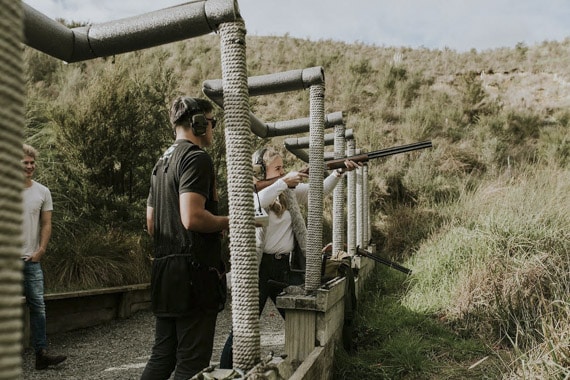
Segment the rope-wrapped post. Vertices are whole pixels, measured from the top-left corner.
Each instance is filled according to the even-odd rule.
[[[0,178],[0,342],[0,379],[20,379],[22,374],[21,350],[23,325],[22,320],[22,263],[21,259],[22,243],[20,239],[22,222],[22,205],[21,194],[23,185],[21,164],[24,120],[24,86],[21,49],[22,33],[22,5],[20,1],[0,0],[1,15],[0,20],[0,167],[2,171]]]
[[[344,206],[345,200],[345,181],[343,176],[337,185],[334,190],[333,197],[333,255],[344,249],[345,235],[344,236],[345,226]],[[337,159],[343,158],[346,150],[345,126],[343,124],[335,126],[334,145],[334,158]]]
[[[362,247],[367,250],[369,239],[370,231],[369,208],[368,180],[368,166],[366,163],[362,168],[362,182],[363,204],[363,243]]]
[[[324,84],[315,84],[310,87],[310,140],[309,165],[311,169],[309,175],[308,217],[307,228],[308,234],[306,252],[306,269],[305,288],[307,292],[312,292],[319,288],[321,284],[321,263],[323,211],[323,183],[324,159]]]
[[[363,195],[362,176],[363,168],[361,167],[355,170],[356,174],[356,242],[358,246],[364,248],[363,235]],[[360,149],[356,149],[356,155],[361,154]]]
[[[246,371],[254,367],[260,359],[259,303],[257,260],[255,245],[254,206],[252,194],[253,184],[253,171],[251,163],[252,145],[250,134],[249,97],[247,77],[245,27],[242,20],[226,23],[220,25],[225,132],[227,155],[227,174],[232,180],[228,182],[228,190],[231,240],[230,244],[232,275],[232,294],[233,356],[234,367]]]
[[[347,174],[347,246],[347,252],[353,257],[356,253],[356,188],[356,169]],[[355,139],[351,139],[347,141],[347,156],[351,156],[355,155]]]

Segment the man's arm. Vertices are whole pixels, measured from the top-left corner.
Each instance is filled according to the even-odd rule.
[[[153,207],[147,206],[146,213],[146,217],[147,233],[151,236],[153,236],[154,232],[154,211]]]
[[[180,195],[180,210],[181,220],[185,228],[192,231],[204,233],[211,233],[226,230],[229,228],[229,217],[225,216],[218,216],[211,213],[205,209],[206,198],[200,194],[192,192],[187,192]]]
[[[40,241],[38,249],[34,252],[30,258],[31,261],[35,262],[39,262],[45,253],[51,236],[52,230],[52,221],[51,223],[52,215],[52,210],[48,211],[40,211]]]

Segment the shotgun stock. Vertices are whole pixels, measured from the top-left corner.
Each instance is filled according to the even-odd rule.
[[[286,175],[284,175],[261,180],[257,180],[259,179],[254,178],[254,191],[258,192],[267,187],[271,185],[276,181],[281,178],[282,178]],[[297,171],[299,172],[307,174],[309,173],[309,168],[308,167]]]

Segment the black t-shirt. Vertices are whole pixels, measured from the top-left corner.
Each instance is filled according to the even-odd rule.
[[[208,154],[197,146],[186,140],[177,140],[163,155],[156,164],[151,178],[151,185],[147,205],[154,209],[154,260],[151,286],[153,309],[158,316],[182,315],[198,307],[207,307],[204,303],[216,297],[214,293],[208,294],[216,284],[206,284],[207,280],[197,278],[208,272],[215,274],[214,268],[223,273],[221,265],[221,239],[219,233],[201,233],[187,230],[181,222],[179,195],[188,192],[193,192],[203,195],[206,199],[205,208],[214,215],[218,215],[218,203],[213,162]],[[198,287],[201,294],[196,294]]]

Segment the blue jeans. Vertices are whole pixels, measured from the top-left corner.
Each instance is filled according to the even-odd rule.
[[[30,313],[30,324],[32,345],[36,352],[41,350],[47,348],[46,329],[46,318],[44,296],[44,278],[42,269],[39,262],[24,261],[24,294]]]
[[[153,346],[151,356],[141,376],[141,380],[156,380],[169,379],[171,374],[175,369],[174,380],[188,379],[209,366],[213,348],[217,311],[206,311],[196,310],[195,315],[175,318],[161,317],[156,317],[155,334],[155,342]]]

